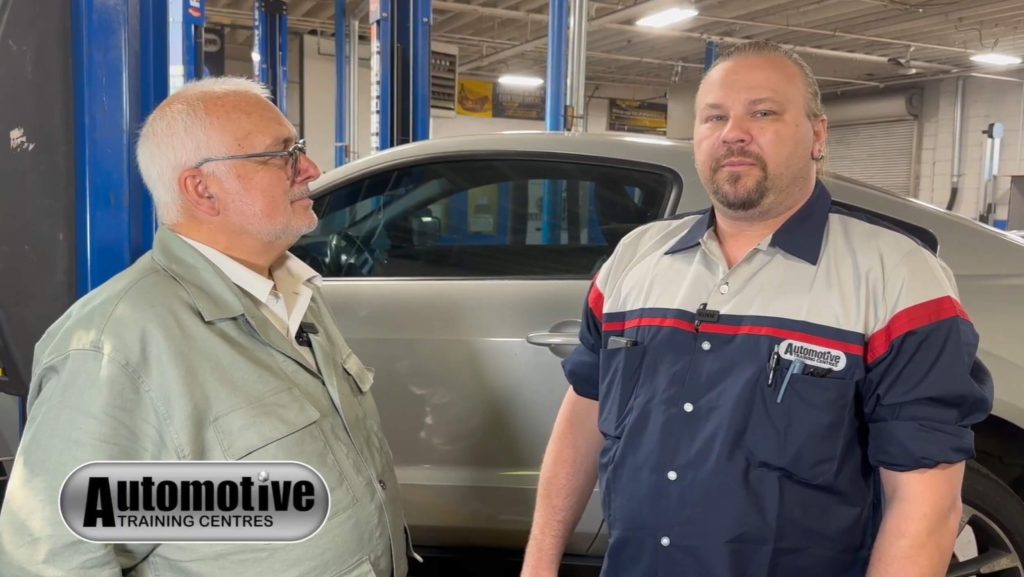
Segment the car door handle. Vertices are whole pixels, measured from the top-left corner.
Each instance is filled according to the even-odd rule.
[[[580,343],[578,337],[581,325],[580,319],[569,319],[559,321],[544,331],[527,334],[526,340],[530,345],[547,347],[549,351],[557,357],[564,359],[571,355]]]
[[[556,332],[538,332],[529,334],[526,339],[528,343],[538,346],[549,346],[565,345],[574,346],[579,345],[578,333]]]

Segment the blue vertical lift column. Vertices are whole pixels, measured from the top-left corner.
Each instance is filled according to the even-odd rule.
[[[287,114],[288,54],[287,25],[287,3],[283,0],[254,0],[254,37],[255,51],[260,57],[256,64],[258,80],[268,88],[274,101],[283,114]]]
[[[371,0],[370,9],[372,71],[371,76],[371,139],[374,152],[398,145],[429,138],[430,120],[431,0]]]
[[[718,48],[718,44],[713,41],[707,41],[705,47],[705,56],[704,71],[707,72],[714,63],[717,58]]]
[[[568,7],[567,0],[549,0],[548,59],[546,97],[546,130],[551,131],[564,131],[565,125],[568,25]],[[542,235],[542,243],[546,245],[561,243],[562,201],[564,183],[546,181],[543,198]]]
[[[201,29],[204,13],[204,0],[111,0],[100,2],[89,0],[72,0],[72,71],[74,80],[75,196],[76,224],[76,293],[80,296],[95,288],[128,266],[151,247],[156,222],[151,199],[144,189],[134,158],[136,138],[142,123],[149,114],[170,92],[170,64],[169,37],[173,34],[183,57],[185,52],[201,55],[202,35],[194,33],[196,23]],[[186,79],[198,77],[196,65],[184,69]],[[24,407],[20,416],[24,424]]]
[[[348,129],[347,125],[348,115],[348,66],[355,66],[358,61],[358,54],[348,54],[347,30],[348,26],[346,11],[346,0],[335,0],[335,59],[336,87],[335,110],[335,167],[342,166],[346,162],[349,155]]]

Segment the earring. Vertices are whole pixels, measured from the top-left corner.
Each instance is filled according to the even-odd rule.
[[[823,152],[819,152],[816,156],[812,154],[812,160],[817,161],[815,162],[821,161],[824,157],[825,156]]]

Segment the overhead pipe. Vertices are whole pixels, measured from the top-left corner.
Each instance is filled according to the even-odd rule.
[[[797,52],[832,58],[841,58],[863,62],[869,62],[890,65],[888,57],[796,45],[780,43],[784,46]],[[691,38],[728,44],[736,44],[748,42],[750,39],[724,36],[711,35],[672,29],[660,28],[662,29],[643,29],[643,33],[683,38]],[[932,63],[914,61],[914,67],[919,68],[946,71],[954,71],[955,67]],[[613,23],[603,25],[611,29],[635,33],[639,31],[636,26]]]
[[[961,76],[957,78],[953,117],[953,151],[951,188],[946,207],[948,211],[954,210],[959,190],[959,183],[962,172],[962,156],[961,151],[964,126],[962,113],[963,109],[965,85],[966,78]]]
[[[544,45],[547,41],[548,36],[541,36],[534,39],[500,51],[470,61],[460,65],[460,69],[465,71],[487,65],[491,63],[503,60],[509,57]],[[623,20],[638,17],[649,9],[651,2],[639,3],[608,14],[588,20],[590,29],[595,29]],[[549,19],[549,36],[551,28],[551,23]],[[564,0],[559,0],[559,3],[564,5]],[[439,6],[440,2],[434,5]]]
[[[760,27],[772,29],[814,34],[868,41],[880,43],[886,43],[910,47],[926,49],[942,50],[964,54],[974,54],[978,52],[962,48],[910,41],[901,40],[835,31],[801,27],[784,24],[776,24],[737,19],[697,15],[694,19]]]
[[[586,128],[586,96],[585,89],[586,77],[588,0],[570,0],[569,12],[568,69],[566,80],[566,88],[567,110],[566,129],[572,132],[584,132]]]
[[[967,72],[956,72],[947,74],[927,75],[911,78],[878,83],[874,84],[880,88],[886,88],[906,84],[917,84],[926,81],[938,80],[950,78],[980,78],[1013,82],[1018,83],[1024,83],[1024,80],[1018,78]],[[822,94],[826,94],[839,93],[862,89],[864,86],[854,86],[850,87],[834,87],[822,89]],[[849,80],[843,80],[849,82],[854,82]]]

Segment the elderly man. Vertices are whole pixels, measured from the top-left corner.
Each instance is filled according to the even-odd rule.
[[[264,89],[249,80],[220,78],[190,83],[163,102],[148,119],[139,138],[138,161],[161,222],[152,250],[123,272],[80,300],[48,330],[36,347],[29,402],[29,416],[0,520],[0,574],[5,577],[159,575],[191,576],[264,575],[383,577],[405,576],[407,544],[393,464],[370,391],[373,373],[347,347],[320,293],[318,275],[286,250],[317,223],[307,185],[320,174],[287,119],[268,100]],[[100,460],[244,460],[296,460],[319,471],[331,495],[330,513],[322,529],[305,541],[279,544],[93,543],[79,539],[64,526],[58,508],[58,494],[65,477],[80,464]]]
[[[695,163],[713,208],[644,226],[623,240],[591,285],[578,350],[563,363],[570,387],[555,425],[542,468],[535,519],[523,576],[555,576],[564,545],[599,476],[610,539],[602,576],[799,577],[937,577],[945,574],[958,528],[964,461],[974,456],[971,425],[984,419],[992,405],[991,382],[971,375],[979,337],[958,301],[951,273],[935,256],[901,231],[835,204],[815,172],[826,151],[827,127],[816,82],[808,66],[794,53],[771,43],[757,42],[736,46],[707,73],[696,96]]]

